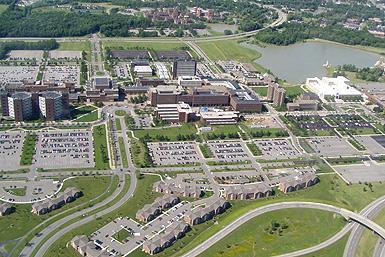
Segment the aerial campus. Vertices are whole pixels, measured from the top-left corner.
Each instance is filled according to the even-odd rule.
[[[316,0],[312,1],[278,0],[248,1],[244,0],[178,1],[107,0],[103,1],[53,0],[0,0],[0,257],[103,257],[107,256],[214,257],[225,256],[385,257],[385,0]]]

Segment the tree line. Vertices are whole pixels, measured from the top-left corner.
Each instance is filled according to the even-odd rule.
[[[49,39],[51,40],[44,40],[36,42],[15,41],[11,41],[2,43],[0,43],[0,59],[4,59],[11,50],[42,50],[47,51],[56,49],[60,46],[59,45],[57,41],[53,39]]]

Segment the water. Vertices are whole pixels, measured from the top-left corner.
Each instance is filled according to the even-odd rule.
[[[330,65],[334,66],[346,64],[353,64],[360,68],[367,67],[371,67],[380,59],[380,55],[362,50],[326,42],[307,42],[305,43],[300,43],[288,46],[278,47],[277,46],[261,47],[251,44],[241,43],[246,47],[254,49],[261,53],[262,57],[256,60],[257,63],[270,70],[278,77],[292,83],[302,83],[306,81],[306,78],[318,76],[319,77],[326,76],[326,70],[323,66],[327,61]]]

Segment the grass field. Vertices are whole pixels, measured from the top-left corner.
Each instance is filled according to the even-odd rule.
[[[90,113],[83,115],[85,116],[81,116],[81,117],[76,119],[76,120],[73,121],[78,122],[92,122],[98,120],[99,116],[98,114],[98,110],[93,110],[95,111],[89,112]]]
[[[110,169],[109,162],[108,147],[107,143],[106,132],[106,125],[100,125],[98,126],[93,127],[93,138],[94,146],[95,164],[95,168],[101,170]]]
[[[347,235],[332,245],[321,250],[307,255],[303,255],[302,257],[339,257],[343,256],[343,254],[349,235]]]
[[[304,92],[304,91],[301,86],[285,86],[287,87],[283,87],[285,88],[287,97],[293,99],[295,98]]]
[[[120,131],[122,128],[121,127],[121,123],[119,118],[116,118],[115,121],[116,126],[116,130]]]
[[[67,204],[58,210],[53,211],[48,214],[39,216],[31,213],[31,204],[17,205],[15,213],[5,216],[0,219],[0,241],[2,242],[14,239],[22,236],[46,219],[64,211],[65,210],[86,202],[105,192],[110,182],[110,177],[106,176],[90,177],[78,177],[65,181],[62,190],[62,192],[65,188],[75,186],[83,192],[83,196],[72,203]],[[94,185],[91,188],[90,185]]]
[[[0,14],[4,12],[8,7],[8,5],[2,4],[0,4]]]
[[[21,187],[23,188],[18,188],[8,189],[4,190],[11,194],[17,196],[25,196],[26,192],[26,187]]]
[[[253,63],[254,60],[258,59],[261,55],[260,53],[254,50],[242,46],[235,40],[225,40],[221,41],[201,42],[197,43],[202,50],[207,54],[210,59],[215,60],[231,60],[238,61],[244,63]]]
[[[199,147],[205,159],[206,158],[212,158],[214,157],[213,153],[207,144],[200,144]]]
[[[103,41],[103,47],[105,48],[118,49],[149,49],[157,51],[176,50],[181,49],[186,46],[186,45],[182,43],[174,42],[169,43],[167,42],[163,42],[159,40],[159,42],[133,42],[111,41]]]
[[[71,113],[71,117],[72,119],[76,119],[83,115],[88,114],[96,110],[97,108],[93,106],[89,105],[86,105],[72,110]]]
[[[134,133],[136,137],[141,138],[145,137],[147,134],[154,140],[156,140],[156,137],[162,136],[168,138],[167,142],[168,141],[176,141],[178,135],[183,135],[185,136],[195,134],[197,131],[195,126],[191,124],[185,124],[179,127],[171,127],[162,129],[149,129],[135,130]]]
[[[341,216],[332,213],[319,210],[303,209],[287,209],[264,214],[245,223],[222,240],[210,248],[199,256],[222,257],[236,256],[240,257],[263,256],[273,256],[309,247],[317,244],[327,239],[340,230],[346,222]]]
[[[33,157],[35,153],[35,147],[38,136],[34,134],[27,134],[25,138],[23,144],[20,162],[20,165],[28,165],[32,164]]]
[[[252,90],[256,92],[259,96],[264,97],[268,96],[267,95],[268,88],[266,87],[252,87]]]
[[[116,112],[115,110],[115,115],[120,116],[124,116],[128,113],[126,111],[122,110],[117,110]]]
[[[44,257],[49,257],[53,256],[58,257],[77,257],[78,253],[71,247],[66,246],[67,242],[72,239],[76,235],[80,235],[82,234],[89,235],[94,232],[99,228],[110,222],[114,219],[118,217],[122,217],[126,216],[131,217],[135,217],[136,212],[146,204],[153,202],[155,198],[161,195],[152,191],[152,187],[153,183],[160,179],[158,176],[143,175],[145,176],[138,178],[137,190],[133,196],[119,208],[108,214],[104,216],[87,223],[70,232],[65,234],[49,248]],[[127,188],[123,191],[127,191],[129,186],[129,182],[127,182]],[[140,190],[140,193],[137,192]]]
[[[83,41],[79,42],[59,42],[59,46],[58,50],[65,51],[83,51],[90,52],[91,46],[89,42],[90,41]]]
[[[128,168],[128,162],[125,146],[123,137],[119,137],[118,139],[120,152],[122,163],[124,168]]]

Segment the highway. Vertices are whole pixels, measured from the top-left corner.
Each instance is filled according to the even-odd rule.
[[[185,257],[193,257],[198,255],[202,253],[213,245],[218,242],[240,226],[250,220],[258,216],[268,212],[285,209],[292,208],[305,208],[316,209],[333,212],[341,215],[347,219],[350,219],[358,222],[370,228],[378,234],[383,238],[385,238],[385,229],[370,220],[362,215],[353,212],[348,210],[330,205],[320,203],[310,202],[283,202],[260,207],[255,209],[243,215],[224,227],[217,233],[195,248],[182,256]]]

